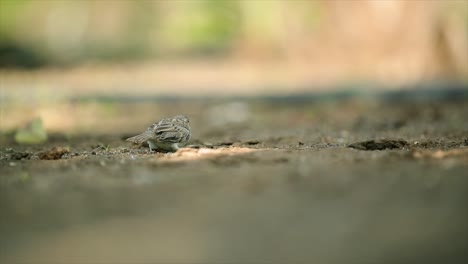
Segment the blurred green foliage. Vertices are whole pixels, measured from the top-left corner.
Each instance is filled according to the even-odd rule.
[[[16,132],[15,137],[15,141],[20,144],[36,144],[44,142],[47,140],[47,133],[45,129],[41,118],[35,118],[26,125],[26,127],[20,129]]]
[[[206,1],[193,1],[181,6],[177,9],[177,14],[169,17],[163,22],[164,27],[162,35],[165,43],[173,50],[177,50],[195,53],[215,53],[226,49],[239,32],[239,28],[240,22],[239,18],[240,12],[238,3],[231,1]]]
[[[100,1],[0,0],[0,53],[2,60],[1,64],[16,63],[35,66],[39,65],[37,57],[47,58],[47,63],[74,63],[90,58],[109,60],[138,59],[153,57],[163,57],[209,55],[215,55],[227,51],[240,31],[240,4],[235,1],[208,1]],[[27,54],[26,58],[31,58],[31,63],[22,59],[22,54]],[[7,59],[14,56],[13,60]]]
[[[0,40],[3,41],[14,29],[17,16],[25,7],[28,1],[29,0],[19,0],[15,1],[7,0],[1,0],[0,3]]]
[[[425,57],[437,58],[443,62],[420,62],[425,65],[438,64],[458,74],[466,72],[466,37],[468,33],[468,1],[457,1],[328,1],[324,0],[308,1],[275,1],[187,0],[173,1],[139,0],[135,1],[125,0],[76,1],[68,0],[0,0],[0,67],[15,65],[33,67],[49,64],[72,65],[91,60],[119,61],[205,57],[237,56],[267,58],[281,58],[294,57],[308,61],[313,60],[322,63],[330,60],[341,61],[353,61],[347,56],[366,57],[370,61],[387,60],[389,69],[398,64],[407,65],[408,54],[414,54],[413,62]],[[441,47],[433,47],[438,33],[443,38]],[[442,59],[437,53],[450,53]],[[389,42],[397,37],[399,41]],[[362,61],[364,66],[370,62]],[[416,54],[425,52],[434,54]]]

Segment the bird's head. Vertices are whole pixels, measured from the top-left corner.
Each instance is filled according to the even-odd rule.
[[[184,123],[189,124],[190,122],[188,117],[184,115],[177,115],[173,117],[173,121],[183,122]]]

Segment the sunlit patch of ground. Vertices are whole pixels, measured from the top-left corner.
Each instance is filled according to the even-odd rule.
[[[254,149],[242,147],[223,147],[218,149],[202,148],[198,149],[188,148],[184,148],[180,149],[175,153],[169,154],[162,157],[158,157],[154,159],[154,162],[161,163],[171,162],[192,161],[204,159],[208,159],[225,156],[232,156],[236,155],[249,153],[257,151],[261,151],[258,149]]]
[[[442,150],[415,150],[412,152],[412,156],[416,159],[437,159],[458,158],[462,159],[468,162],[468,148],[458,148],[460,149]]]

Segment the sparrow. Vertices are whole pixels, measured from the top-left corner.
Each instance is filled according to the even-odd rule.
[[[147,128],[145,132],[125,140],[135,143],[140,144],[147,141],[151,152],[154,149],[172,152],[174,152],[178,150],[180,146],[184,145],[190,140],[191,136],[191,129],[189,125],[189,120],[186,116],[182,115],[178,115],[170,118],[165,118]]]

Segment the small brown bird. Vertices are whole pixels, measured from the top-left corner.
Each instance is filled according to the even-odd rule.
[[[182,115],[178,115],[171,118],[165,118],[156,123],[152,125],[143,133],[125,140],[140,144],[146,141],[148,142],[151,151],[155,149],[166,151],[174,152],[178,150],[180,146],[184,145],[190,140],[191,136],[191,129],[189,125],[189,120],[186,116]]]

